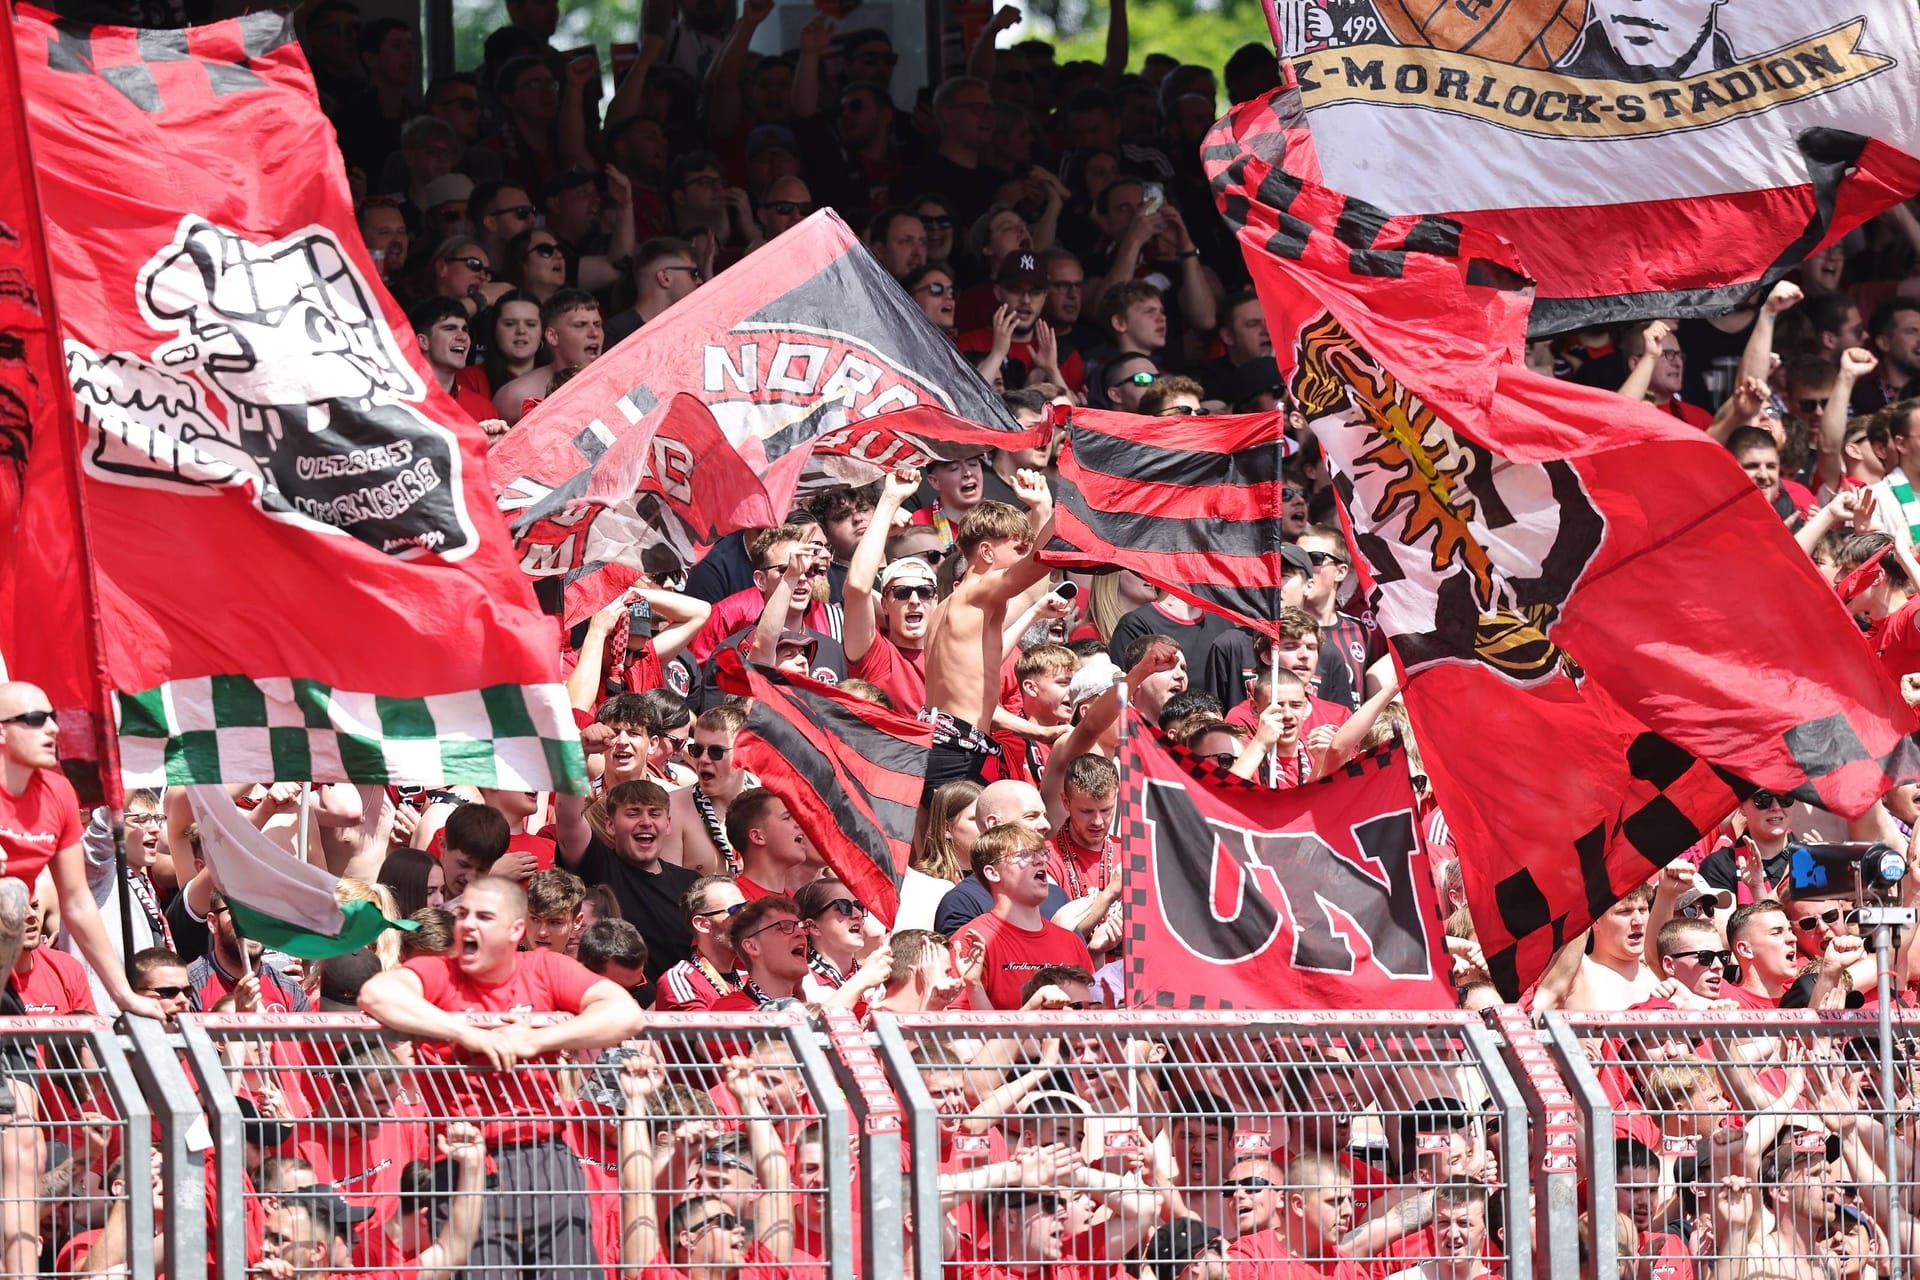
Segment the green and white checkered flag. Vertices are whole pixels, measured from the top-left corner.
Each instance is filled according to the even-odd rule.
[[[501,685],[410,699],[339,690],[315,681],[274,677],[214,676],[171,681],[135,695],[115,695],[122,773],[128,787],[302,781],[433,786],[471,785],[510,790],[551,790],[585,793],[584,761],[569,701],[562,685]]]

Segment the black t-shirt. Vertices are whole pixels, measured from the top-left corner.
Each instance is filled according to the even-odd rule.
[[[1126,652],[1133,641],[1141,635],[1152,634],[1167,636],[1179,644],[1185,656],[1190,686],[1204,678],[1208,653],[1217,638],[1234,629],[1231,623],[1213,613],[1201,612],[1197,621],[1190,623],[1174,619],[1154,602],[1138,607],[1121,618],[1110,637],[1109,654],[1116,665],[1126,670]]]
[[[952,208],[957,223],[956,232],[961,235],[990,207],[999,189],[1010,180],[1004,171],[984,164],[974,169],[967,169],[936,151],[924,159],[912,172],[906,186],[912,193],[908,199],[929,192],[942,196]]]
[[[206,920],[193,915],[187,903],[186,893],[183,887],[166,906],[164,913],[173,941],[173,948],[183,961],[190,963],[206,955],[210,944],[209,928]]]
[[[608,885],[620,907],[622,918],[633,924],[647,941],[649,953],[644,971],[655,983],[666,970],[692,956],[692,930],[681,912],[681,898],[699,877],[695,872],[661,860],[650,872],[620,856],[595,834],[574,871],[589,885]]]
[[[1731,893],[1737,893],[1740,881],[1736,857],[1739,845],[1729,845],[1710,852],[1699,865],[1699,876],[1716,889]],[[1780,854],[1767,860],[1762,866],[1766,885],[1778,885],[1786,876],[1791,865],[1791,854],[1784,849]]]

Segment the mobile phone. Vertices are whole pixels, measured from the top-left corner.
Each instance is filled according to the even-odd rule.
[[[629,603],[627,612],[630,632],[646,635],[650,635],[652,630],[651,621],[651,607],[645,599],[635,599]]]
[[[1051,594],[1062,601],[1070,603],[1076,598],[1079,592],[1078,585],[1071,581],[1064,581],[1052,589]]]
[[[1143,184],[1140,204],[1138,208],[1140,217],[1152,217],[1161,212],[1165,204],[1164,188],[1158,182],[1148,182]]]

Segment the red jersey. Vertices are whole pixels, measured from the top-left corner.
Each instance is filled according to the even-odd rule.
[[[986,952],[981,982],[995,1009],[1016,1010],[1021,1006],[1020,989],[1034,972],[1051,965],[1075,965],[1091,971],[1094,967],[1090,953],[1080,935],[1044,920],[1038,930],[1023,929],[989,912],[969,923],[952,941],[955,954],[965,953],[967,942],[976,935],[985,940]]]
[[[759,589],[750,587],[724,598],[713,605],[709,618],[687,647],[686,653],[695,663],[704,664],[727,638],[758,623],[766,598]],[[806,628],[837,639],[838,632],[826,605],[817,602],[811,605],[804,619]]]
[[[1310,729],[1322,725],[1341,726],[1352,717],[1351,708],[1308,694],[1309,710],[1301,723],[1300,735],[1303,739]],[[1223,716],[1226,723],[1241,730],[1250,736],[1256,731],[1260,708],[1249,698],[1237,705]]]
[[[773,890],[761,885],[744,874],[735,876],[735,883],[747,903],[763,898],[773,896],[781,896]]]
[[[405,1103],[395,1111],[405,1111],[383,1122],[324,1119],[296,1126],[296,1152],[313,1166],[319,1183],[330,1183],[350,1205],[375,1209],[375,1220],[383,1220],[398,1211],[398,1190],[402,1168],[412,1160],[433,1161],[435,1155],[417,1104]]]
[[[657,984],[654,1008],[656,1012],[699,1011],[710,1009],[716,1001],[736,991],[736,975],[720,973],[698,957],[678,963],[663,973]]]
[[[86,970],[79,960],[48,945],[43,938],[42,944],[31,951],[23,952],[13,971],[13,986],[21,1001],[26,1014],[39,1016],[97,1012]]]
[[[1720,998],[1732,1000],[1742,1008],[1756,1010],[1774,1010],[1779,1008],[1778,997],[1769,998],[1755,994],[1743,987],[1730,983],[1722,983]]]
[[[79,800],[70,783],[56,770],[43,768],[33,771],[22,794],[13,796],[0,784],[0,855],[4,855],[4,866],[0,872],[31,887],[38,875],[58,851],[80,845],[81,827]]]
[[[1117,837],[1109,836],[1100,850],[1088,850],[1074,842],[1064,827],[1050,840],[1047,865],[1049,879],[1060,886],[1070,899],[1079,899],[1105,887],[1111,874],[1117,869],[1120,846]]]
[[[1364,1273],[1342,1249],[1332,1248],[1328,1257],[1311,1261],[1294,1255],[1277,1229],[1269,1229],[1235,1239],[1227,1248],[1230,1270],[1235,1280],[1364,1280]]]
[[[464,1071],[429,1071],[420,1073],[421,1092],[429,1101],[429,1114],[480,1119],[490,1149],[552,1139],[558,1102],[553,1071],[499,1072],[472,1068],[476,1059],[446,1042],[422,1042],[418,1054],[427,1064],[469,1067]],[[579,1013],[585,994],[601,979],[574,960],[559,953],[537,950],[517,954],[510,976],[497,985],[484,985],[462,973],[449,956],[424,956],[408,961],[404,967],[419,978],[425,1000],[448,1012],[525,1013],[557,1012]],[[549,1055],[537,1061],[557,1065],[558,1055]]]
[[[1875,624],[1867,639],[1896,685],[1902,675],[1920,671],[1920,596],[1916,596],[1897,611]]]
[[[963,332],[958,336],[957,345],[970,361],[974,361],[990,352],[994,345],[994,334],[990,324],[985,327]],[[1082,358],[1076,350],[1058,359],[1059,370],[1069,390],[1078,391],[1084,388],[1085,374]],[[1013,340],[1008,349],[1008,358],[1020,362],[1030,375],[1035,368],[1032,341]]]
[[[1713,422],[1713,414],[1701,407],[1685,403],[1674,397],[1664,406],[1654,406],[1664,412],[1702,431],[1710,429]]]
[[[893,710],[911,717],[924,707],[926,699],[925,648],[903,649],[884,634],[877,634],[867,652],[858,660],[849,660],[848,677],[869,681],[882,689],[893,703]]]

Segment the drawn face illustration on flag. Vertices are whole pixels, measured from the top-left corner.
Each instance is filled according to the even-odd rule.
[[[370,287],[327,227],[311,226],[265,244],[191,214],[181,220],[172,243],[157,247],[140,270],[130,304],[155,330],[176,335],[147,353],[99,352],[73,340],[67,343],[68,371],[89,438],[84,464],[93,476],[114,483],[206,494],[225,488],[244,488],[266,515],[320,532],[347,534],[383,553],[405,558],[429,552],[457,560],[477,543],[461,491],[454,433],[423,415],[426,388],[371,303]]]
[[[1552,626],[1604,538],[1605,522],[1568,462],[1514,463],[1459,435],[1357,344],[1330,314],[1303,329],[1290,390],[1328,453],[1364,564],[1375,586],[1374,613],[1410,674],[1438,662],[1481,663],[1514,684],[1529,685],[1553,678],[1567,661],[1551,638]]]

